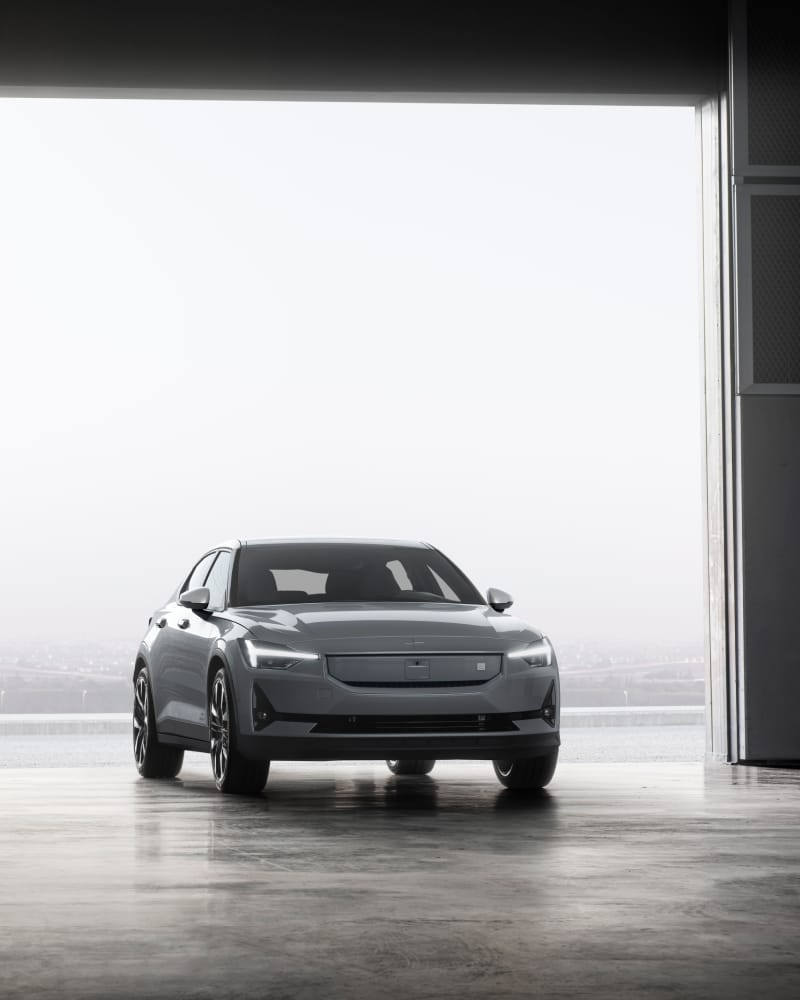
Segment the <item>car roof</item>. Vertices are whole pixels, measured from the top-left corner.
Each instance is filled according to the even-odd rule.
[[[243,539],[238,542],[241,546],[297,544],[339,544],[373,546],[387,546],[417,548],[431,548],[428,543],[418,541],[391,539],[363,538],[333,537],[291,537],[283,538]]]

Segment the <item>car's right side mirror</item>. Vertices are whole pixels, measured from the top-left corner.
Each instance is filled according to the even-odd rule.
[[[196,611],[201,611],[206,609],[210,602],[210,591],[205,586],[181,593],[178,601],[180,605]]]
[[[510,594],[497,588],[490,588],[487,593],[487,600],[489,605],[495,610],[499,612],[505,611],[513,605],[513,599]]]

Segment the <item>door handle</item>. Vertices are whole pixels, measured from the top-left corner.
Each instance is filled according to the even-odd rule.
[[[190,623],[189,619],[185,618],[178,623],[180,629],[185,629],[189,627]]]
[[[167,625],[167,621],[166,617],[162,617],[155,623],[158,628],[163,628]]]

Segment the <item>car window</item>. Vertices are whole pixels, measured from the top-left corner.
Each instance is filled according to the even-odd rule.
[[[212,552],[202,558],[196,565],[190,574],[181,590],[183,592],[201,587],[205,585],[206,578],[213,562],[218,552]]]
[[[394,578],[400,590],[407,591],[413,590],[413,586],[402,562],[398,558],[388,562],[387,566]]]
[[[206,580],[205,585],[210,591],[209,610],[222,610],[226,605],[226,600],[231,552],[221,550]]]
[[[452,587],[431,567],[429,567],[431,573],[438,587],[439,591],[446,600],[456,602],[458,601],[458,597]]]
[[[428,547],[387,543],[333,542],[253,543],[242,548],[238,555],[230,604],[237,607],[323,602],[442,601],[483,605],[483,599],[464,574],[439,552]]]

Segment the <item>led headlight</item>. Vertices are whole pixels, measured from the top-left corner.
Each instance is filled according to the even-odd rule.
[[[521,649],[506,654],[509,658],[517,660],[522,660],[530,666],[550,666],[552,662],[552,656],[553,652],[552,647],[547,639],[543,637],[541,639]]]
[[[313,652],[301,651],[270,643],[244,639],[242,643],[247,661],[253,669],[264,668],[286,670],[303,661],[313,661],[319,659],[319,654]]]

